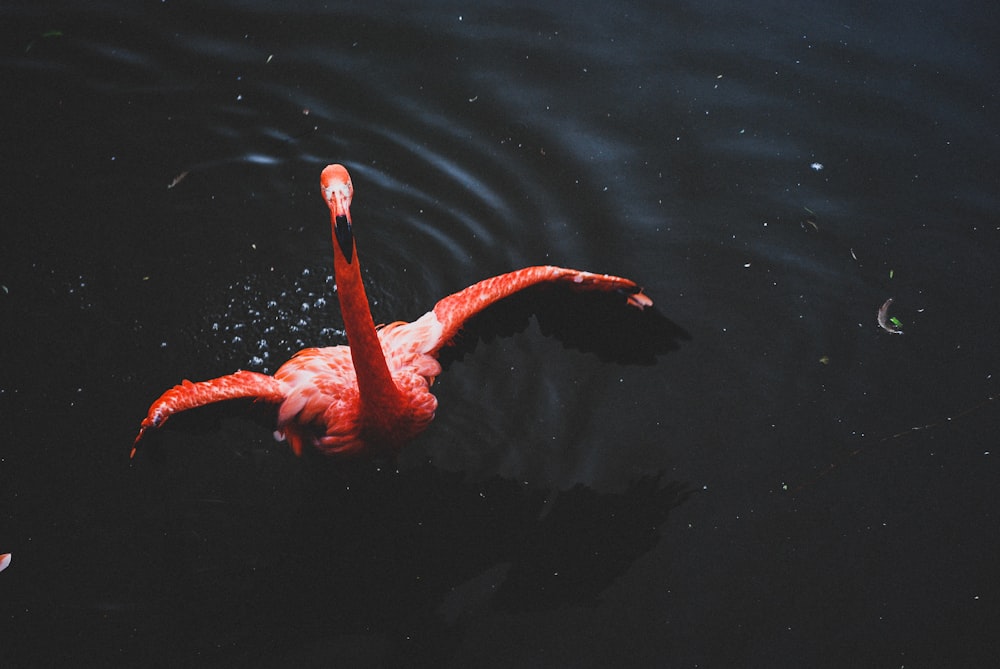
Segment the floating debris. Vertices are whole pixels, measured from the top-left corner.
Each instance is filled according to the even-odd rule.
[[[817,217],[816,213],[807,207],[804,207],[805,211],[809,214],[804,221],[801,222],[800,225],[803,229],[807,229],[807,225],[811,226],[814,231],[818,233],[819,229],[817,222]]]
[[[10,553],[0,554],[0,572],[7,568],[10,564],[12,558]]]
[[[172,189],[176,186],[188,176],[189,171],[183,171],[175,177],[167,187],[168,189]]]
[[[901,327],[901,323],[896,317],[888,318],[888,310],[893,302],[893,298],[888,298],[878,311],[877,320],[878,325],[884,330],[893,334],[903,334]]]
[[[64,33],[60,30],[47,30],[39,35],[39,37],[43,38],[62,37]],[[25,49],[25,53],[31,50],[34,45],[36,40],[32,39],[27,45]]]
[[[818,162],[814,162],[810,164],[811,169],[818,172],[824,169],[824,165]]]

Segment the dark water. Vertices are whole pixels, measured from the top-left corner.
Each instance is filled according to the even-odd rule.
[[[991,666],[998,655],[998,528],[997,286],[1000,245],[996,9],[971,3],[871,7],[869,3],[550,3],[538,7],[499,3],[213,3],[213,7],[169,1],[1,10],[4,139],[0,268],[0,550],[15,557],[0,579],[3,666],[42,666],[88,658],[127,665],[354,666]],[[376,322],[416,318],[442,296],[487,276],[530,264],[551,263],[630,276],[643,283],[663,316],[691,335],[650,364],[627,364],[546,338],[538,325],[484,344],[452,363],[436,385],[439,417],[396,463],[341,463],[293,456],[271,439],[267,414],[241,404],[176,418],[129,464],[130,443],[150,401],[180,378],[203,379],[244,368],[272,371],[301,346],[343,342],[330,273],[329,228],[316,181],[324,164],[347,164],[357,187],[353,211]],[[904,335],[879,330],[875,311],[890,296]],[[599,333],[607,314],[597,309],[574,328]]]

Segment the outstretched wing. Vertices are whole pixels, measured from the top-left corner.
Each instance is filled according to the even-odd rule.
[[[185,380],[164,393],[152,404],[136,438],[134,443],[138,444],[147,430],[161,426],[171,415],[190,409],[225,400],[244,398],[251,398],[270,403],[282,402],[286,394],[286,384],[268,375],[247,371],[239,371],[233,374],[205,381],[195,383]],[[130,457],[136,453],[134,445]]]
[[[440,326],[440,331],[435,333],[436,339],[425,351],[433,356],[445,345],[452,341],[467,321],[491,305],[520,291],[536,285],[548,283],[565,283],[577,290],[591,291],[618,292],[623,294],[628,304],[641,310],[652,305],[652,301],[634,281],[613,275],[599,274],[553,266],[534,266],[486,279],[442,299],[435,305],[432,312]]]

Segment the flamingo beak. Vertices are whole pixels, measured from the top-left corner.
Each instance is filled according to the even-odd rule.
[[[323,172],[320,180],[322,196],[329,207],[335,240],[348,264],[352,263],[354,247],[350,216],[350,206],[353,194],[353,186],[347,170],[341,165],[333,164],[326,167]]]
[[[335,216],[334,231],[337,242],[348,264],[352,263],[353,257],[353,237],[350,220],[347,216],[342,215]]]

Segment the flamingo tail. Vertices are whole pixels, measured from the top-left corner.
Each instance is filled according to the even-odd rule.
[[[244,398],[251,398],[270,403],[279,403],[285,399],[285,388],[282,382],[269,375],[247,371],[239,371],[233,374],[197,383],[186,380],[167,391],[152,404],[135,440],[130,457],[134,457],[136,446],[148,429],[160,427],[171,415],[190,409],[225,400]]]
[[[641,310],[652,305],[652,300],[642,292],[642,288],[632,280],[612,275],[600,274],[553,266],[533,266],[483,280],[441,300],[434,306],[433,312],[442,326],[442,332],[436,349],[451,341],[467,320],[496,302],[532,286],[545,283],[565,283],[577,290],[611,292],[616,291],[625,294],[628,304]]]

